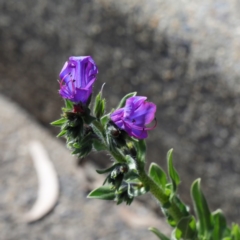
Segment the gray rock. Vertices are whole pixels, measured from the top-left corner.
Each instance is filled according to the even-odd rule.
[[[165,156],[168,149],[173,147],[175,151],[175,164],[182,178],[181,195],[186,202],[190,204],[189,192],[190,182],[201,176],[203,189],[207,196],[212,210],[222,208],[230,220],[239,221],[239,175],[240,167],[239,158],[240,152],[238,147],[240,143],[239,124],[239,94],[240,90],[239,79],[240,74],[239,61],[239,3],[235,1],[209,0],[189,2],[183,1],[150,0],[132,1],[123,0],[119,1],[105,0],[73,1],[69,2],[37,0],[33,2],[27,0],[19,2],[2,0],[0,4],[2,11],[0,19],[1,32],[0,39],[1,60],[0,64],[1,80],[0,86],[1,92],[15,100],[29,111],[45,126],[59,116],[62,103],[57,93],[58,85],[56,76],[69,55],[92,55],[99,67],[100,72],[95,92],[99,90],[103,82],[107,83],[104,91],[109,109],[115,106],[122,96],[128,92],[137,90],[140,95],[145,95],[158,105],[158,127],[150,135],[148,142],[149,151],[148,160],[158,162],[165,166]]]

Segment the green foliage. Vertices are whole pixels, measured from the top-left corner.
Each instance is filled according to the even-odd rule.
[[[173,149],[170,149],[167,154],[168,171],[169,176],[172,182],[173,193],[174,192],[177,190],[177,189],[178,184],[179,186],[180,180],[179,176],[173,165],[173,159],[172,155],[173,153]]]
[[[103,97],[102,99],[102,91],[100,91],[97,96],[96,96],[94,105],[93,112],[97,119],[99,119],[104,115],[105,109],[106,101]]]
[[[161,240],[169,240],[171,239],[167,237],[156,228],[152,227],[148,228],[148,230],[152,232]]]
[[[198,234],[200,239],[210,239],[210,234],[213,229],[213,225],[212,218],[207,202],[204,195],[203,194],[200,187],[200,179],[198,179],[194,181],[191,188],[191,193],[194,205],[195,212],[197,216],[199,221],[198,228]]]
[[[102,186],[93,190],[94,191],[91,191],[87,197],[90,198],[105,200],[114,200],[115,198],[115,191],[111,186],[107,185],[108,186]]]
[[[166,218],[169,225],[173,227],[171,238],[167,237],[156,228],[148,228],[161,240],[240,240],[240,229],[237,224],[233,224],[230,230],[227,226],[226,220],[220,209],[211,213],[208,207],[207,201],[200,188],[200,179],[194,181],[191,188],[191,192],[196,218],[190,214],[189,209],[181,200],[177,193],[177,189],[180,182],[180,178],[173,164],[173,149],[169,150],[167,154],[168,177],[164,170],[154,162],[150,164],[148,176],[145,171],[146,157],[146,145],[144,140],[135,139],[117,127],[110,119],[110,113],[105,114],[105,108],[106,102],[102,95],[102,89],[95,99],[92,116],[87,104],[73,104],[70,100],[65,100],[65,107],[61,118],[51,123],[54,126],[60,127],[60,132],[57,137],[65,136],[67,147],[71,150],[73,154],[80,158],[86,157],[93,150],[100,151],[104,150],[109,152],[113,158],[113,163],[109,168],[96,171],[100,174],[107,174],[106,178],[102,186],[97,188],[89,193],[88,198],[107,200],[114,200],[118,204],[124,202],[130,205],[135,198],[149,191],[156,197]],[[136,92],[132,92],[124,96],[117,107],[117,109],[124,107],[128,98],[136,96]]]
[[[187,240],[195,240],[196,238],[196,224],[195,220],[193,216],[189,216],[187,217],[183,217],[179,222],[173,232],[174,237],[178,240],[182,239]]]
[[[226,232],[227,234],[227,227],[226,220],[221,210],[218,210],[211,214],[212,215],[213,227],[214,227],[212,233],[212,240],[217,240],[222,239],[225,234]]]
[[[59,119],[55,121],[50,123],[51,125],[56,126],[60,126],[61,127],[65,122],[66,124],[67,119],[63,118]]]
[[[146,155],[146,144],[144,140],[137,140],[139,141],[135,142],[137,151],[137,159],[143,164],[144,164],[146,160],[145,161]]]
[[[156,184],[163,189],[165,189],[165,187],[167,183],[167,177],[166,173],[162,170],[162,168],[155,163],[151,163],[149,170],[149,174],[151,178],[155,181]]]

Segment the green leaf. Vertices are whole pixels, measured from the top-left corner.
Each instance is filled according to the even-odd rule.
[[[112,171],[112,170],[121,165],[122,164],[117,164],[119,163],[115,164],[110,167],[106,169],[100,170],[96,170],[97,173],[102,174]]]
[[[201,190],[200,185],[200,179],[198,179],[194,181],[191,188],[191,193],[194,204],[194,208],[199,221],[199,236],[201,237],[205,237],[207,240],[211,231],[213,230],[211,213],[210,212],[207,202]]]
[[[66,109],[71,110],[73,109],[73,104],[70,100],[66,99],[63,101],[65,101],[65,105]]]
[[[137,158],[140,162],[144,164],[146,160],[146,145],[145,140],[139,140],[135,143],[137,154]]]
[[[152,227],[148,228],[148,230],[152,232],[161,240],[171,240],[167,237],[156,228]]]
[[[96,151],[100,151],[107,150],[107,148],[105,144],[98,140],[95,140],[94,138],[93,143],[94,148]]]
[[[108,186],[102,186],[93,190],[94,191],[91,191],[87,197],[88,198],[98,199],[105,200],[114,200],[115,198],[115,191],[112,187],[107,185]]]
[[[173,189],[174,193],[176,191],[178,184],[179,186],[180,180],[179,176],[173,165],[173,156],[172,158],[173,149],[170,149],[167,154],[168,170],[169,177],[171,178]]]
[[[119,104],[116,109],[118,109],[124,107],[126,102],[128,98],[135,96],[136,96],[137,92],[133,92],[131,93],[130,93],[124,96],[121,100]]]
[[[55,121],[50,123],[51,125],[56,126],[61,126],[68,121],[66,120],[68,119],[62,118],[60,119],[59,119]]]
[[[220,209],[212,213],[213,224],[214,228],[212,234],[212,239],[214,240],[218,240],[223,238],[224,236],[225,230],[226,232],[227,228],[226,220],[221,210]]]
[[[110,114],[105,114],[107,115],[102,116],[100,120],[103,126],[104,126],[108,123],[110,116]]]
[[[159,185],[162,189],[165,189],[165,186],[167,182],[167,178],[166,174],[162,168],[155,163],[151,163],[149,170],[149,174],[152,179],[153,179],[155,183]]]
[[[230,239],[235,240],[240,240],[240,229],[238,224],[232,224],[232,227],[231,232],[232,238]]]
[[[59,137],[60,137],[66,134],[67,132],[67,130],[63,130],[56,136]]]
[[[177,225],[177,226],[174,231],[175,238],[178,239],[190,240],[194,240],[197,234],[196,229],[196,224],[195,220],[192,216],[188,216],[181,219]]]
[[[94,114],[96,117],[96,118],[100,119],[104,114],[105,110],[106,100],[102,98],[102,91],[100,91],[97,96],[96,96],[93,110]]]

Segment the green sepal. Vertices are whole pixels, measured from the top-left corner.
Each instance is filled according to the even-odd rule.
[[[199,237],[202,237],[208,239],[210,233],[213,229],[212,222],[212,217],[206,200],[205,197],[202,192],[200,186],[200,179],[198,179],[194,181],[191,187],[191,195],[193,200],[195,212],[198,218],[199,222],[198,230],[199,234]]]
[[[60,119],[59,119],[50,123],[51,125],[56,126],[61,126],[68,121],[67,120],[66,118],[62,118]]]
[[[157,185],[163,189],[165,189],[165,185],[167,184],[167,176],[163,169],[158,165],[155,163],[151,163],[150,167],[149,168],[149,174],[150,176],[154,181]]]
[[[170,177],[172,182],[173,192],[176,192],[177,188],[178,184],[179,186],[180,180],[179,176],[176,170],[173,165],[173,156],[172,158],[173,149],[170,149],[167,154],[168,170],[169,177]]]
[[[73,109],[73,104],[70,100],[66,99],[64,99],[65,105],[65,109],[64,110],[68,111]]]
[[[148,228],[148,230],[152,232],[161,240],[169,240],[171,239],[167,237],[156,228],[152,227]]]
[[[121,100],[116,109],[118,109],[124,107],[128,98],[136,96],[137,92],[131,92],[133,93],[126,94]]]
[[[106,185],[95,189],[88,194],[87,198],[97,199],[106,200],[114,200],[115,198],[115,191],[111,186],[107,185]]]
[[[100,91],[97,96],[96,96],[94,105],[93,112],[97,119],[99,119],[104,115],[105,109],[106,101],[103,97],[102,99],[102,91]]]
[[[212,234],[212,240],[218,240],[223,238],[225,233],[228,229],[227,230],[227,225],[226,220],[221,210],[219,209],[212,213],[213,224],[214,228]]]
[[[187,216],[189,217],[185,217],[180,220],[173,232],[174,237],[178,240],[182,239],[187,240],[192,240],[196,239],[197,235],[196,228],[196,222],[193,216]]]

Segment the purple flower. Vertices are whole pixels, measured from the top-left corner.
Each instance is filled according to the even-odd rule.
[[[71,56],[67,62],[64,65],[59,75],[60,79],[60,88],[59,93],[63,98],[68,99],[76,104],[81,102],[86,104],[89,98],[92,93],[92,86],[96,80],[96,76],[98,72],[98,69],[93,59],[89,56],[78,56],[80,57]]]
[[[146,125],[152,122],[153,119],[155,118],[156,106],[154,103],[148,102],[146,101],[147,97],[139,96],[134,96],[136,97],[131,97],[127,99],[125,107],[123,108],[118,109],[111,114],[110,117],[117,127],[127,132],[129,136],[132,136],[139,139],[143,139],[147,137],[148,135],[147,131],[153,129],[155,126],[151,128],[147,128]]]

